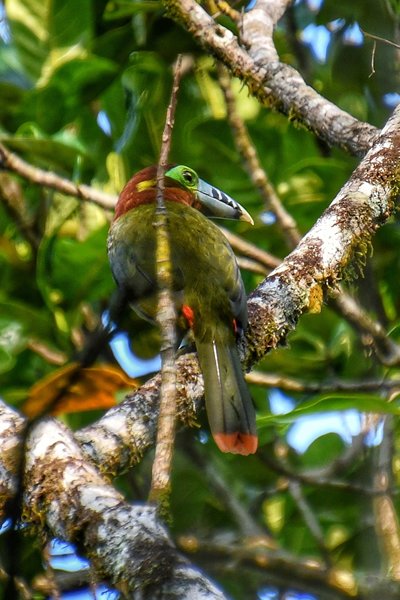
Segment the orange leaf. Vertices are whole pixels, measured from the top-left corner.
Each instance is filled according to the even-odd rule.
[[[122,388],[136,387],[136,382],[125,374],[119,367],[108,365],[86,368],[81,368],[78,363],[73,363],[59,369],[37,382],[30,390],[28,398],[22,407],[23,412],[31,419],[46,413],[56,415],[62,413],[78,412],[99,409],[108,409],[116,404],[115,393]]]

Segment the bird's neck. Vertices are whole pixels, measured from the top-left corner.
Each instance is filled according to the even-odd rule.
[[[143,205],[155,204],[157,192],[154,187],[137,191],[137,186],[133,186],[128,182],[121,194],[116,205],[114,216],[114,220],[131,210]],[[166,187],[164,193],[164,200],[167,202],[175,202],[193,207],[199,209],[199,204],[196,197],[186,190],[176,187]]]

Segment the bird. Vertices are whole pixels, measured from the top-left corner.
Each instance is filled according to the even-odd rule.
[[[251,395],[245,381],[237,347],[237,339],[246,330],[248,323],[246,294],[235,255],[224,234],[208,217],[236,219],[254,223],[249,213],[231,197],[200,178],[193,169],[185,165],[167,165],[164,177],[164,202],[167,214],[172,271],[172,286],[179,322],[183,322],[194,340],[204,383],[205,404],[211,433],[216,444],[222,452],[244,455],[255,454],[258,444],[255,411]],[[156,246],[155,218],[157,189],[157,165],[141,169],[130,179],[119,196],[107,241],[107,249],[112,273],[117,285],[137,313],[144,318],[155,321],[157,313],[158,288],[155,258]]]

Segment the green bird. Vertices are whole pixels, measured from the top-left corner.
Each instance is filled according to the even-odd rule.
[[[173,289],[179,320],[192,332],[204,381],[206,411],[214,440],[221,451],[246,455],[255,453],[258,444],[253,403],[244,378],[235,340],[247,326],[247,308],[245,291],[235,256],[227,240],[218,227],[204,215],[243,220],[254,223],[247,211],[228,195],[199,178],[195,171],[184,165],[168,166],[165,176],[164,200],[167,212],[173,276]],[[139,315],[152,320],[156,318],[158,288],[155,262],[156,236],[154,226],[156,203],[156,177],[157,167],[144,168],[131,178],[119,196],[108,238],[108,253],[114,279]]]

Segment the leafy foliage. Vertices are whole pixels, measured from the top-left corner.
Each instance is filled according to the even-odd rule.
[[[171,84],[171,65],[180,51],[190,54],[194,67],[185,77],[180,90],[171,160],[192,166],[201,176],[233,196],[254,216],[253,229],[242,223],[229,225],[237,234],[282,259],[289,251],[277,222],[267,222],[267,209],[247,175],[226,118],[226,107],[218,82],[214,59],[204,54],[189,36],[164,16],[161,2],[126,0],[9,0],[0,30],[0,141],[34,166],[50,170],[69,179],[116,194],[134,171],[158,161],[160,141]],[[258,386],[251,387],[258,409],[262,446],[257,457],[245,458],[220,455],[208,437],[206,425],[179,434],[172,486],[173,533],[183,548],[185,535],[212,545],[219,537],[235,543],[247,532],[206,466],[211,464],[262,534],[297,559],[314,558],[343,570],[349,583],[341,589],[350,594],[356,577],[384,572],[389,558],[379,547],[376,506],[361,488],[372,488],[383,443],[376,431],[391,431],[392,480],[398,478],[398,425],[395,419],[400,409],[395,394],[389,404],[385,387],[363,392],[364,380],[399,379],[399,365],[384,366],[345,319],[325,305],[321,314],[302,318],[286,349],[280,348],[264,359],[258,368],[265,373],[302,381],[305,391],[288,392],[292,410],[280,415],[270,412],[271,393]],[[107,211],[13,176],[15,187],[11,202],[4,191],[12,175],[2,174],[0,185],[0,371],[2,398],[19,408],[40,379],[52,374],[59,365],[73,360],[107,305],[113,289],[106,253],[106,237],[110,215]],[[355,23],[362,30],[398,42],[399,14],[390,2],[325,0],[317,10],[304,0],[293,6],[275,35],[282,59],[294,65],[319,92],[360,119],[380,126],[390,113],[389,96],[398,87],[397,48],[379,42],[374,57],[375,74],[370,78],[373,40],[354,33]],[[263,165],[285,208],[291,213],[303,234],[310,228],[353,170],[356,161],[337,149],[327,148],[303,129],[294,128],[285,117],[261,107],[237,81],[233,82],[237,108],[248,129]],[[399,230],[396,218],[375,237],[375,251],[365,268],[366,284],[359,280],[350,289],[373,318],[380,319],[396,343],[399,337]],[[289,434],[300,417],[352,409],[380,414],[369,421],[370,441],[346,463],[350,436],[344,429],[321,435],[316,425],[314,442],[306,448]],[[233,574],[229,559],[204,552],[197,558],[235,598],[254,598],[270,577],[252,564]],[[131,500],[145,500],[149,481],[150,458],[146,456],[141,465],[117,483]],[[154,347],[154,332],[133,318],[130,327],[135,353],[148,358]],[[306,45],[304,33],[309,27],[315,33],[323,27],[327,41],[325,60],[318,60],[318,41]],[[249,292],[260,282],[261,275],[248,271],[242,273]],[[88,421],[86,416],[63,417],[77,429]],[[337,391],[339,382],[360,382],[360,389]],[[295,578],[285,584],[278,578],[278,588],[299,588]],[[303,503],[293,492],[293,482],[301,482]],[[325,480],[341,476],[340,486]],[[305,504],[313,516],[315,528],[304,508]],[[333,390],[317,391],[320,384]]]

